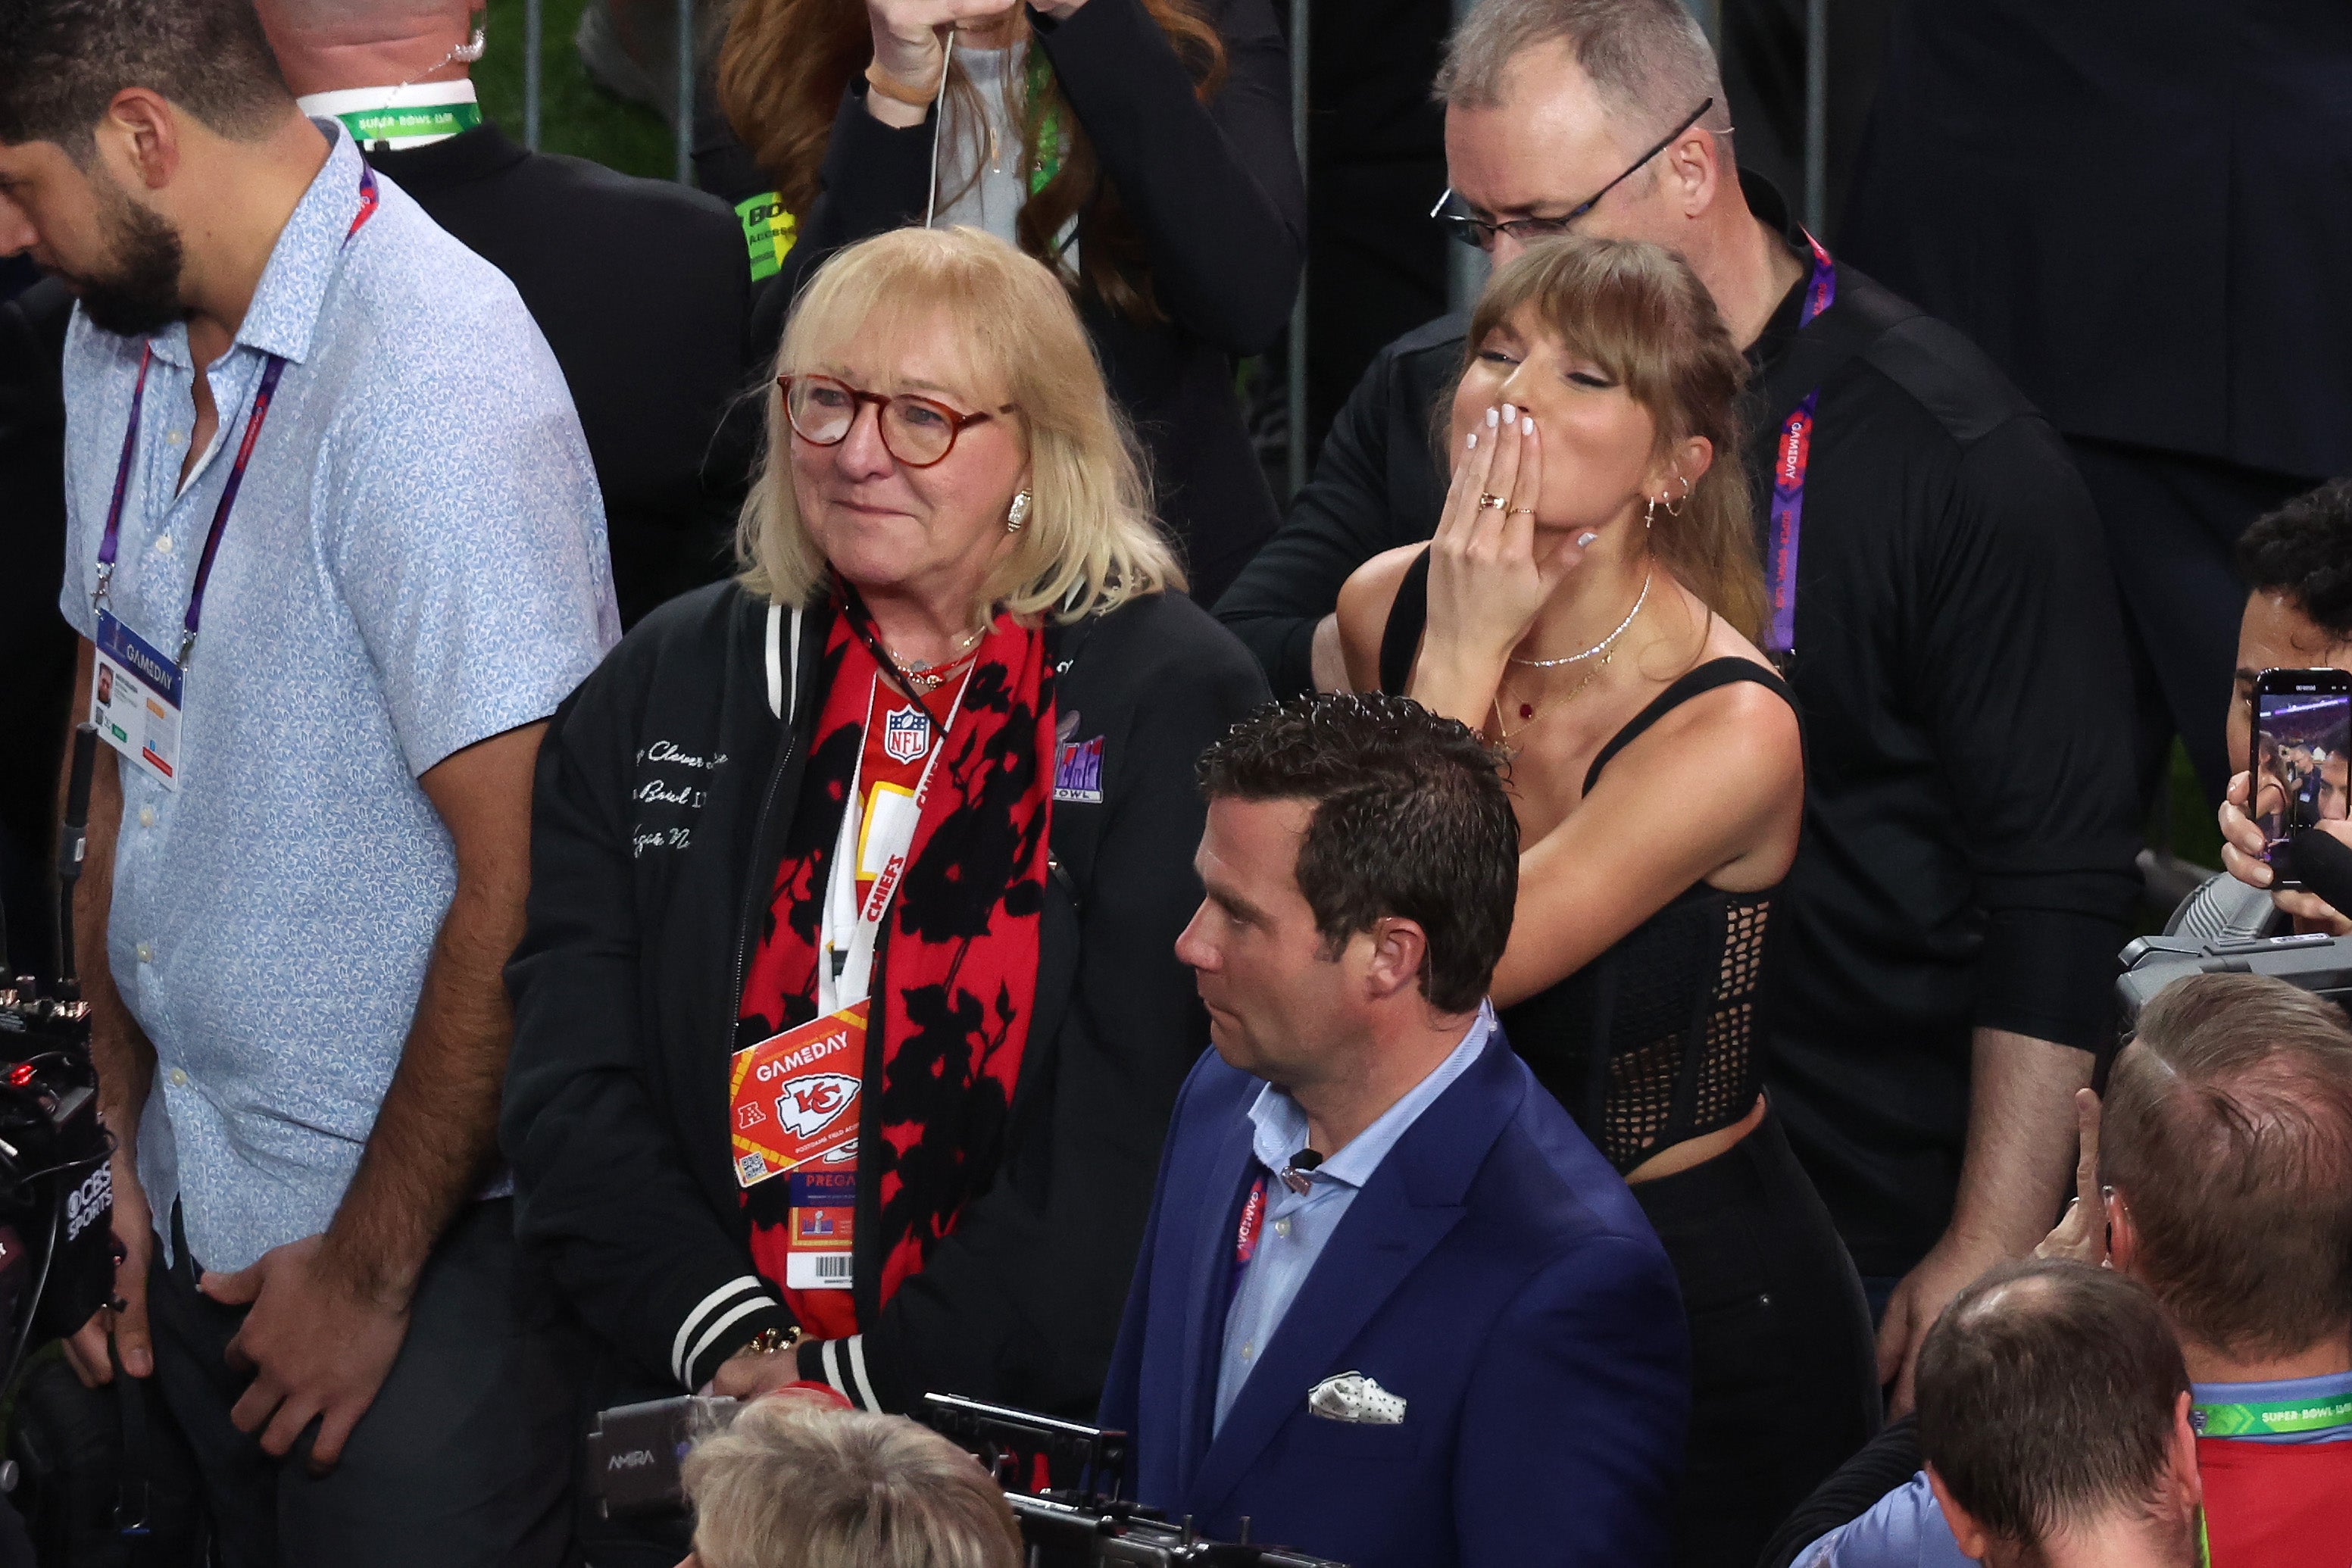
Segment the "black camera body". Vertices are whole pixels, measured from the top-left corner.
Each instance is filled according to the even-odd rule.
[[[95,1073],[89,1055],[88,1003],[31,996],[29,981],[15,989],[0,991],[0,1318],[16,1343],[74,1332],[113,1297],[111,1141],[99,1120]]]
[[[0,1332],[8,1358],[0,1368],[0,1390],[12,1387],[26,1350],[37,1334],[58,1338],[76,1332],[113,1299],[116,1254],[110,1161],[114,1142],[100,1121],[89,1005],[80,998],[73,943],[73,893],[83,868],[87,819],[98,738],[95,727],[85,721],[76,730],[57,865],[59,889],[58,984],[54,996],[41,996],[32,976],[0,982]],[[5,921],[0,921],[0,957],[7,952]]]
[[[1251,1544],[1244,1519],[1239,1542],[1214,1542],[1196,1535],[1189,1520],[1173,1524],[1151,1510],[1122,1499],[1128,1455],[1126,1434],[1003,1406],[932,1393],[914,1415],[977,1456],[1003,1489],[1036,1568],[1091,1568],[1097,1564],[1135,1564],[1146,1568],[1346,1568],[1342,1564],[1277,1547]],[[687,1506],[678,1468],[696,1438],[730,1425],[741,1406],[733,1399],[703,1396],[673,1398],[607,1409],[595,1416],[589,1434],[589,1472],[599,1514],[605,1518],[676,1516]],[[1063,1481],[1032,1489],[1026,1483],[1042,1476]]]
[[[2251,973],[2273,976],[2330,1000],[2352,1013],[2352,939],[2313,933],[2236,941],[2207,941],[2177,937],[2142,937],[2124,948],[2116,992],[2122,1036],[2129,1039],[2141,1012],[2158,992],[2177,980],[2198,973]]]

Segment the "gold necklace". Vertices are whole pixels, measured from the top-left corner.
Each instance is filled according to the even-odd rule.
[[[976,629],[960,642],[954,653],[945,659],[929,663],[909,660],[891,650],[885,649],[899,674],[919,693],[935,689],[965,663],[990,628],[984,626]]]
[[[1572,690],[1565,697],[1538,710],[1535,705],[1523,701],[1517,705],[1522,726],[1516,733],[1522,735],[1542,717],[1572,702],[1597,679],[1601,669],[1613,661],[1613,649],[1600,654],[1597,661]],[[1498,743],[1507,746],[1514,734],[1505,725],[1498,685],[1494,705]]]
[[[1594,661],[1577,686],[1564,698],[1539,710],[1532,703],[1522,701],[1517,705],[1522,735],[1545,715],[1574,701],[1613,660],[1615,646],[1637,617],[1646,601],[1651,581],[1646,576],[1643,587],[1624,621],[1598,646],[1567,660],[1512,660],[1538,668],[1555,668],[1559,664],[1593,658]],[[1514,733],[1507,729],[1500,702],[1500,681],[1493,700],[1498,743],[1507,747]]]

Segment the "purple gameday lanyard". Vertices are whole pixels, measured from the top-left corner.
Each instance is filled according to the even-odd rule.
[[[214,516],[195,573],[191,597],[184,617],[184,633],[177,657],[178,667],[184,671],[199,632],[203,600],[222,538],[286,363],[283,358],[268,354],[261,380],[252,401],[243,436]],[[144,387],[153,358],[152,342],[143,349],[127,429],[98,557],[97,584],[92,601],[93,612],[103,612],[118,555],[121,523],[136,449]],[[360,185],[360,206],[342,244],[345,247],[378,210],[379,195],[373,170],[362,163]]]
[[[1769,609],[1764,650],[1785,673],[1793,658],[1798,558],[1805,489],[1819,386],[1807,391],[1780,427],[1775,461],[1766,559]],[[1832,259],[1811,233],[1806,234],[1814,261],[1798,328],[1801,332],[1832,305],[1836,290]]]

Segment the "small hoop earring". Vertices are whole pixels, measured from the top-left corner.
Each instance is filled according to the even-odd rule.
[[[1009,509],[1006,521],[1007,533],[1019,533],[1025,525],[1032,505],[1032,496],[1030,490],[1024,489],[1015,495]]]
[[[1677,467],[1675,472],[1675,478],[1682,482],[1683,488],[1682,495],[1675,501],[1665,506],[1665,510],[1670,517],[1680,517],[1691,491],[1691,484],[1687,478],[1681,475]]]
[[[1654,518],[1659,503],[1657,498],[1650,498],[1646,500],[1644,518],[1645,534],[1651,530],[1654,522]]]

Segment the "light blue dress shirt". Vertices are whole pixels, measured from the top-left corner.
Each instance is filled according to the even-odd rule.
[[[268,353],[289,362],[219,548],[186,680],[177,793],[126,763],[106,959],[123,998],[156,1048],[157,1068],[139,1133],[139,1171],[160,1225],[179,1197],[192,1252],[204,1267],[231,1268],[326,1226],[352,1175],[409,1031],[432,944],[457,883],[451,840],[416,778],[464,746],[548,716],[618,637],[601,495],[562,374],[508,279],[442,231],[388,178],[375,216],[344,245],[360,201],[362,158],[341,126],[321,121],[333,150],[281,233],[232,346],[208,371],[220,431],[180,489],[195,412],[185,326],[156,333],[108,607],[152,647],[176,651],[193,576]],[[102,332],[77,310],[64,353],[68,536],[62,613],[92,637],[96,562],[142,355],[142,342]]]
[[[1288,1093],[1270,1083],[1259,1091],[1248,1113],[1254,1127],[1253,1152],[1266,1174],[1266,1201],[1252,1260],[1240,1272],[1238,1288],[1228,1311],[1220,1363],[1215,1417],[1218,1428],[1357,1194],[1409,1128],[1481,1055],[1496,1022],[1490,1006],[1482,1005],[1476,1019],[1448,1057],[1361,1132],[1309,1173],[1307,1192],[1296,1194],[1278,1176],[1307,1144],[1307,1115]]]
[[[1961,1553],[1923,1471],[1885,1497],[1864,1514],[1800,1552],[1792,1568],[1969,1568],[1975,1561]],[[2309,1378],[2258,1383],[2191,1384],[2192,1425],[2203,1429],[2197,1412],[2209,1405],[2237,1404],[2327,1404],[2352,1396],[2352,1373],[2333,1373]],[[2238,1436],[2229,1440],[2286,1445],[2352,1441],[2352,1423],[2297,1433]]]

